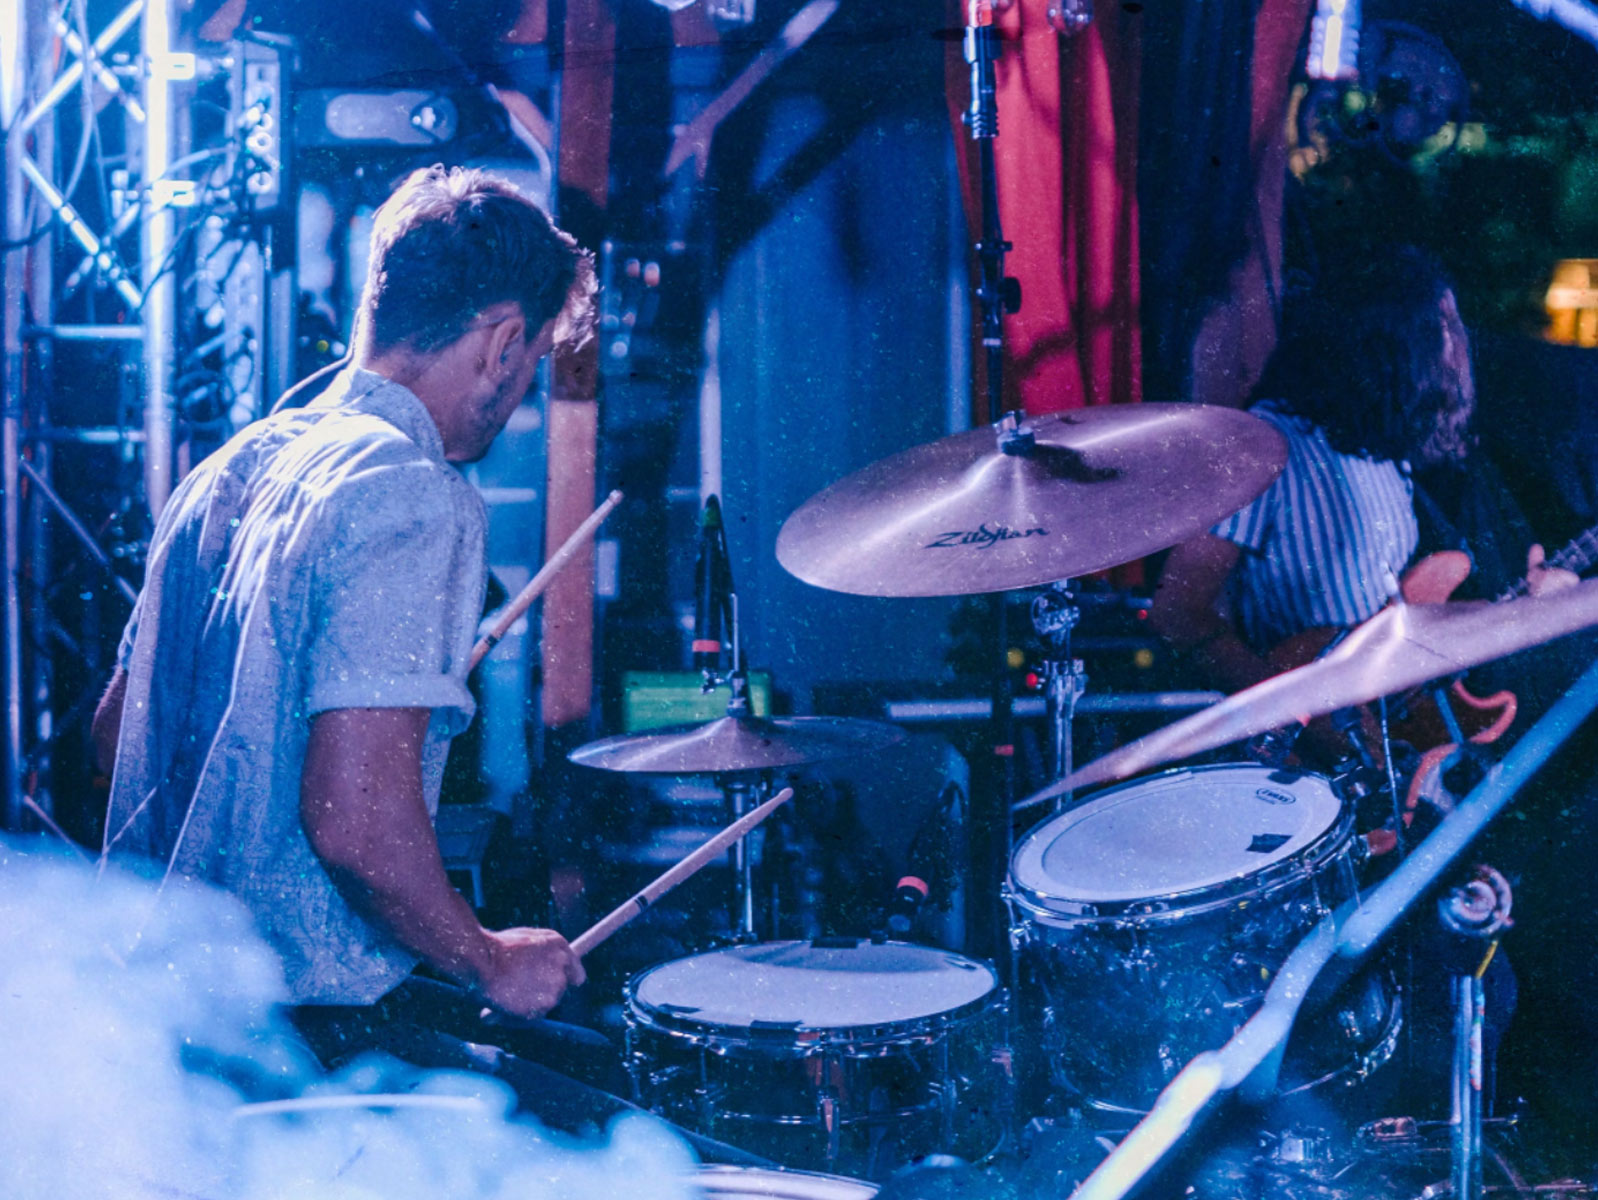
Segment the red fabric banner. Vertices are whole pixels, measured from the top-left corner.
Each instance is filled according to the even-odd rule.
[[[1080,36],[1063,40],[1046,18],[1047,0],[1018,0],[996,16],[1005,51],[997,67],[999,130],[995,152],[1002,227],[1013,247],[1005,267],[1022,285],[1022,309],[1006,320],[1006,406],[1036,413],[1141,399],[1136,178],[1138,59],[1137,18],[1116,6],[1105,11]],[[961,109],[968,86],[959,65],[951,65],[951,108]],[[975,228],[975,184],[968,169],[966,193]],[[962,129],[963,155],[969,167],[975,160]]]

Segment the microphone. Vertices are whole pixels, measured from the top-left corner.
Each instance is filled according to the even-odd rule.
[[[916,915],[929,896],[930,888],[925,881],[915,875],[907,875],[899,879],[894,896],[888,904],[886,926],[889,934],[902,937],[908,935],[913,927]]]
[[[723,573],[720,569],[719,554],[724,535],[719,497],[712,495],[706,499],[700,520],[699,545],[695,568],[695,612],[692,648],[694,668],[704,674],[708,680],[719,669],[723,638],[722,620],[724,601],[720,593]]]
[[[970,69],[970,99],[963,118],[975,139],[991,139],[997,136],[998,128],[995,74],[995,63],[1000,53],[1000,44],[993,23],[993,0],[967,0],[963,52]]]
[[[1263,765],[1279,769],[1286,767],[1298,740],[1305,727],[1297,724],[1265,731],[1246,741],[1246,755]]]
[[[1352,757],[1356,757],[1360,765],[1368,769],[1375,769],[1378,765],[1365,739],[1363,721],[1359,710],[1355,708],[1343,708],[1335,711],[1328,716],[1335,730],[1348,742]]]

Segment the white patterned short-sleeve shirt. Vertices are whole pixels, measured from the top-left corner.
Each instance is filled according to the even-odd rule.
[[[484,510],[478,494],[448,462],[433,418],[413,393],[369,371],[349,370],[311,406],[274,415],[243,430],[183,480],[158,522],[145,582],[118,654],[128,680],[107,821],[106,853],[155,859],[177,875],[210,881],[241,897],[283,959],[292,999],[300,1003],[369,1003],[409,973],[415,958],[347,904],[309,844],[300,820],[300,779],[311,717],[340,708],[411,707],[433,710],[423,759],[425,800],[435,811],[449,739],[469,723],[474,707],[464,681],[485,589]]]

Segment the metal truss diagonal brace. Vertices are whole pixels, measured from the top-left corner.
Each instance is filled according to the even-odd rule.
[[[66,199],[48,180],[29,157],[23,154],[20,158],[20,169],[60,218],[66,228],[111,280],[117,291],[133,310],[137,311],[142,305],[144,297],[111,248],[105,246]]]
[[[57,16],[55,27],[67,47],[77,57],[79,66],[86,61],[96,80],[121,103],[135,120],[142,123],[145,119],[145,113],[137,98],[124,86],[122,82],[105,64],[99,51],[92,49],[86,53],[82,39],[77,31],[61,17]]]
[[[98,62],[115,43],[136,23],[143,12],[144,0],[132,0],[106,27],[92,42],[87,56],[76,50],[78,59],[63,69],[47,92],[20,122],[19,131],[25,133],[52,111],[82,78],[86,61]],[[142,112],[137,115],[142,119]]]
[[[111,559],[94,536],[36,468],[26,459],[21,459],[19,468],[100,567],[105,570],[126,600],[131,604],[137,600],[137,593],[129,582],[116,573]]]

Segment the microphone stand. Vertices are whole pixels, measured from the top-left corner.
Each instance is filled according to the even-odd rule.
[[[723,518],[718,498],[712,495],[706,502],[701,528],[701,560],[696,566],[697,583],[705,589],[704,629],[696,629],[693,654],[701,674],[702,693],[708,694],[725,683],[730,690],[726,716],[737,721],[752,716],[741,637],[738,600],[732,579]],[[732,887],[733,941],[743,944],[758,941],[755,918],[751,837],[740,838],[732,845]],[[740,819],[765,799],[771,781],[764,778],[751,780],[738,772],[718,775],[718,784],[726,799],[727,811],[732,820]],[[731,650],[730,670],[721,674],[721,655],[724,648]]]
[[[1004,275],[1004,255],[1011,247],[1002,232],[993,141],[998,133],[995,66],[1001,52],[991,0],[967,0],[963,51],[970,68],[970,99],[963,117],[977,148],[981,215],[979,239],[975,247],[980,267],[976,298],[979,307],[986,372],[988,420],[996,421],[1004,409],[1004,315],[1019,311],[1020,297],[1018,282]],[[983,852],[978,860],[979,878],[1003,877],[1015,849],[1011,809],[1015,799],[1013,689],[1007,657],[1009,637],[1005,597],[994,596],[994,625],[999,657],[993,692],[991,742],[997,763],[998,787],[982,791],[990,797],[985,807],[974,802],[973,827],[983,832]],[[988,904],[974,923],[979,939],[989,943],[977,950],[998,949],[999,942],[1008,942],[1002,911]],[[1013,985],[1015,973],[1012,960],[1008,981]]]
[[[993,142],[998,132],[995,66],[1002,50],[993,23],[992,0],[967,0],[967,21],[964,38],[964,55],[971,68],[970,101],[963,118],[977,146],[981,201],[981,233],[976,248],[981,269],[977,294],[982,320],[982,342],[986,359],[989,420],[995,420],[1004,410],[1003,371],[1003,316],[1019,310],[1019,286],[1004,274],[1004,254],[1013,247],[1003,237],[999,207]]]
[[[1598,709],[1598,666],[1595,662],[1454,810],[1377,886],[1322,920],[1289,955],[1267,989],[1262,1006],[1221,1049],[1200,1053],[1171,1080],[1150,1111],[1071,1196],[1073,1200],[1122,1200],[1169,1154],[1222,1092],[1237,1089],[1247,1102],[1261,1103],[1275,1093],[1280,1059],[1297,1014],[1321,971],[1337,959],[1343,979],[1380,941],[1570,735]],[[1456,1109],[1451,1180],[1472,1189],[1479,1186],[1476,1097],[1468,1097],[1469,1103]],[[1478,1054],[1470,1027],[1476,1022],[1478,998],[1473,992],[1468,1010],[1456,1014],[1457,1060],[1466,1070],[1466,1087],[1475,1088],[1469,1074]]]
[[[751,943],[758,940],[754,910],[753,859],[749,838],[740,838],[733,846],[734,901],[737,925],[733,935],[736,942]],[[743,660],[736,593],[728,591],[729,619],[732,670],[723,678],[716,678],[715,683],[726,682],[731,690],[726,713],[731,719],[743,719],[751,715],[746,666]],[[730,774],[721,781],[731,819],[738,820],[764,800],[770,782],[763,778],[753,781]],[[706,671],[707,681],[713,677]]]

